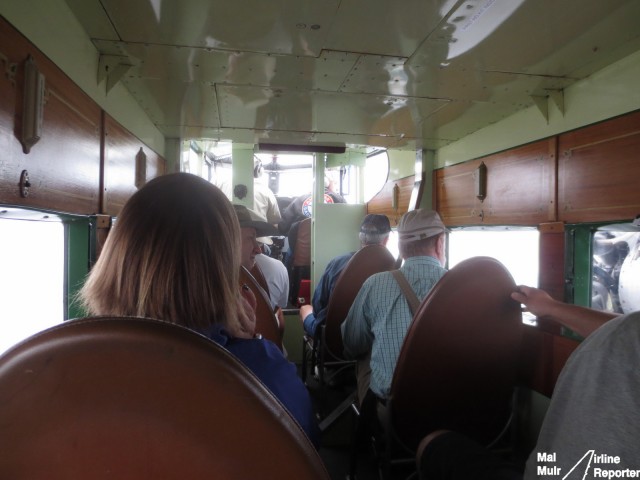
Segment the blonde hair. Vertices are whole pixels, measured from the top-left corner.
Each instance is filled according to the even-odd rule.
[[[221,190],[203,179],[186,173],[166,175],[153,179],[131,197],[124,207],[107,239],[101,254],[79,294],[80,301],[90,315],[137,316],[156,318],[198,330],[204,329],[215,323],[222,323],[234,332],[239,326],[238,315],[240,252],[238,247],[240,243],[239,224],[231,204]]]

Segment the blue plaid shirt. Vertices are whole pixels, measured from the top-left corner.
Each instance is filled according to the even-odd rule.
[[[401,347],[412,318],[409,306],[397,282],[390,272],[383,272],[374,275],[367,279],[361,288],[345,320],[341,326],[345,355],[352,358],[360,357],[371,350],[371,378],[370,389],[381,398],[387,398],[389,393],[394,370]],[[405,277],[420,300],[424,298],[431,289],[446,272],[437,259],[429,256],[419,256],[406,259],[400,270]]]

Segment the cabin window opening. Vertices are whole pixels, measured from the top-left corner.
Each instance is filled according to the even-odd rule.
[[[227,196],[230,200],[232,196],[232,142],[230,142],[202,139],[200,140],[187,140],[182,143],[181,166],[181,171],[199,176],[219,187]]]
[[[59,221],[39,221],[0,217],[0,250],[2,254],[0,273],[0,353],[39,331],[60,323],[64,320],[65,313],[65,225]]]
[[[275,155],[272,153],[258,153],[254,156],[261,160],[264,170],[264,174],[268,176],[269,186],[276,196],[294,198],[302,195],[311,193],[313,186],[313,154],[291,154],[279,153]]]
[[[386,183],[389,176],[389,157],[386,150],[378,150],[367,156],[365,165],[364,174],[365,179],[364,184],[364,203],[368,202],[380,192]]]
[[[230,153],[228,157],[217,157],[215,161],[212,164],[212,173],[208,180],[222,190],[229,199],[232,200],[233,172]]]
[[[392,228],[391,233],[390,231],[386,247],[395,259],[399,258],[398,234],[396,228]]]
[[[590,307],[596,309],[619,314],[640,310],[640,220],[637,220],[638,225],[630,224],[620,224],[601,227],[592,233],[591,248],[591,262]]]
[[[486,256],[494,258],[501,262],[510,273],[517,285],[526,285],[538,288],[539,266],[539,233],[536,227],[491,226],[493,227],[471,227],[453,228],[448,236],[448,244],[447,253],[449,270],[462,261],[475,256]],[[523,322],[530,324],[535,324],[535,317],[527,312],[523,312]]]

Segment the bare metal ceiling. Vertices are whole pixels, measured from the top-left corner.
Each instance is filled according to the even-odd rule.
[[[558,94],[562,89],[640,48],[640,0],[190,0],[66,0],[101,54],[101,65],[108,82],[122,81],[166,137],[204,138],[245,142],[345,144],[407,149],[438,148],[534,104],[534,98]]]

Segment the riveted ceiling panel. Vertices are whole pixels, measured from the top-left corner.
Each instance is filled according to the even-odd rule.
[[[412,65],[451,67],[473,71],[524,73],[536,75],[569,76],[580,67],[591,62],[600,50],[609,51],[633,37],[640,37],[640,30],[637,26],[640,15],[640,2],[629,2],[625,0],[613,0],[605,2],[585,2],[581,0],[564,0],[560,2],[549,0],[536,1],[514,0],[484,0],[480,1],[466,1],[452,11],[447,19],[415,52],[408,63]]]
[[[101,54],[126,56],[133,66],[127,75],[142,78],[169,79],[187,82],[203,82],[278,87],[309,90],[320,90],[337,91],[360,57],[356,53],[325,51],[317,58],[302,56],[267,54],[251,52],[233,52],[208,48],[191,48],[95,40],[94,43]]]
[[[66,0],[94,43],[98,56],[111,57],[100,65],[126,64],[128,70],[121,80],[164,135],[191,138],[202,136],[248,143],[265,138],[282,142],[346,142],[355,145],[438,148],[534,104],[533,98],[554,94],[603,67],[640,49],[640,0],[302,0]]]
[[[284,131],[294,130],[308,132],[339,132],[363,134],[377,134],[383,129],[391,135],[407,133],[415,134],[420,118],[430,115],[447,103],[446,100],[362,94],[341,94],[332,92],[314,91],[309,93],[293,90],[221,85],[218,89],[221,121],[224,126],[275,130]],[[397,120],[402,119],[402,123],[380,126],[387,116],[394,116]],[[398,131],[389,131],[390,127]]]
[[[420,0],[373,1],[365,0],[342,0],[340,6],[326,43],[326,47],[333,50],[348,51],[380,55],[406,57],[410,56],[430,33],[435,30],[455,1]]]
[[[176,80],[172,81],[161,81],[154,79],[130,77],[124,80],[127,88],[145,110],[154,123],[158,125],[170,125],[203,126],[216,128],[220,126],[215,86],[204,82],[194,83],[187,83]]]
[[[291,0],[274,0],[270,1],[256,0],[174,0],[170,1],[154,0],[100,0],[121,38],[128,42],[149,43],[165,45],[218,48],[228,50],[318,56],[328,32],[324,26],[330,24],[337,10],[338,0],[325,0],[318,2]]]

